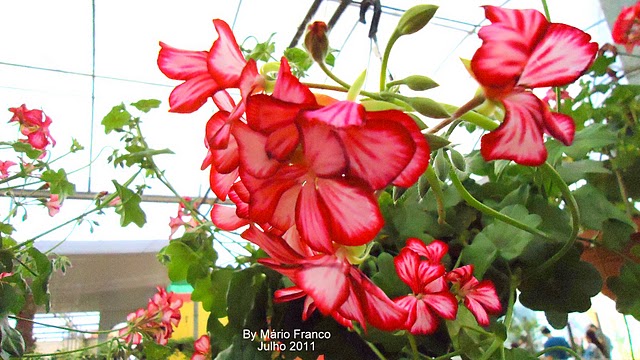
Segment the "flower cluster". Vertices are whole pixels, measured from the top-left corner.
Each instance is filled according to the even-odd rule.
[[[614,24],[612,31],[612,37],[615,43],[624,45],[627,52],[631,53],[633,51],[634,47],[640,45],[640,2],[637,2],[634,6],[623,7]]]
[[[34,109],[30,111],[24,104],[19,107],[8,109],[14,114],[10,121],[11,122],[17,122],[20,127],[20,132],[28,138],[26,139],[21,139],[22,142],[28,143],[34,148],[43,151],[43,155],[46,148],[50,143],[54,147],[56,143],[49,131],[49,127],[52,122],[51,118],[48,116],[41,110]]]
[[[200,225],[196,217],[192,216],[185,208],[185,204],[181,201],[178,206],[176,217],[170,217],[169,225],[171,230],[169,239],[171,239],[180,228],[184,227],[186,232],[192,231]],[[184,197],[183,201],[191,203],[192,199],[189,197]],[[197,207],[198,203],[194,205]]]
[[[194,353],[191,358],[191,360],[204,360],[211,359],[212,356],[211,351],[210,339],[208,335],[203,335],[197,339],[194,343]]]
[[[158,292],[149,300],[146,308],[141,308],[127,316],[127,327],[119,330],[119,336],[123,338],[125,342],[135,344],[140,344],[144,336],[150,337],[159,344],[166,345],[173,332],[173,328],[179,324],[181,318],[180,309],[182,305],[182,300],[178,299],[173,292],[167,293],[165,289],[158,287]]]
[[[415,334],[430,334],[436,331],[439,321],[437,316],[451,320],[456,318],[458,307],[458,301],[455,295],[464,300],[464,304],[474,315],[480,325],[485,326],[489,325],[488,313],[497,314],[502,310],[494,285],[488,280],[480,282],[472,275],[473,265],[464,266],[447,273],[444,266],[441,262],[449,247],[444,242],[436,240],[427,245],[415,238],[410,238],[398,256],[394,259],[396,270],[401,280],[411,287],[412,293],[393,300],[398,305],[409,313],[404,328]]]

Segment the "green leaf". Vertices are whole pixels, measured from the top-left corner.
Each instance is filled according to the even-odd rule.
[[[361,90],[364,84],[364,82],[366,78],[366,70],[364,70],[358,77],[350,88],[346,96],[347,100],[351,101],[355,101]]]
[[[587,160],[580,160],[573,162],[563,163],[557,170],[560,175],[564,181],[568,184],[570,184],[582,179],[584,179],[586,174],[591,173],[600,173],[609,174],[612,172],[603,166],[603,162],[591,160],[585,159]]]
[[[34,160],[39,158],[42,153],[42,151],[34,148],[28,143],[20,142],[18,141],[12,144],[14,151],[21,153],[25,153],[30,159]]]
[[[259,342],[253,342],[249,340],[243,340],[240,335],[236,335],[233,340],[233,342],[230,347],[221,352],[216,356],[215,360],[271,360],[271,351],[257,351]]]
[[[118,130],[123,130],[124,126],[128,125],[132,117],[132,116],[125,108],[124,104],[119,104],[121,105],[114,106],[111,110],[103,119],[101,123],[105,129],[105,134],[109,134],[111,131]]]
[[[256,306],[256,300],[258,293],[265,282],[266,276],[255,268],[248,268],[233,273],[229,283],[229,287],[227,295],[227,301],[229,325],[236,329],[243,329],[248,326],[247,321],[252,311]]]
[[[130,104],[140,111],[147,113],[152,109],[157,108],[160,106],[161,102],[160,100],[154,99],[148,99],[144,100],[140,100],[136,102]]]
[[[8,273],[13,271],[13,263],[14,255],[12,251],[5,249],[0,249],[0,273],[4,272]]]
[[[8,359],[11,357],[16,357],[21,358],[25,351],[25,344],[22,336],[19,331],[13,328],[9,325],[8,318],[5,316],[0,319],[0,358],[4,359]]]
[[[147,359],[168,359],[173,352],[172,348],[168,346],[164,346],[159,344],[154,341],[144,341],[143,352],[146,356]]]
[[[70,152],[75,153],[79,151],[84,150],[84,146],[81,145],[77,139],[73,138],[72,140],[72,144],[70,148]]]
[[[474,316],[466,307],[460,306],[455,320],[446,322],[447,329],[453,345],[456,350],[460,350],[471,359],[479,359],[483,354],[487,347],[493,342],[493,338],[482,328],[478,325]]]
[[[227,293],[229,288],[229,284],[234,273],[233,269],[215,269],[208,278],[200,279],[195,284],[193,293],[191,294],[192,300],[202,302],[203,308],[217,318],[221,318],[227,315]]]
[[[620,276],[607,278],[607,286],[615,293],[617,298],[616,303],[616,307],[618,311],[624,314],[630,315],[640,321],[640,297],[637,295],[640,294],[640,264],[636,264],[631,262],[626,262],[622,267],[620,271]]]
[[[131,153],[117,157],[114,161],[114,166],[120,165],[124,162],[127,167],[130,167],[136,164],[140,164],[144,165],[144,161],[152,158],[152,156],[164,154],[174,154],[174,152],[167,148],[159,150],[150,149],[146,149],[142,147],[131,147],[129,146],[125,148]]]
[[[121,215],[120,223],[123,228],[131,223],[135,223],[138,227],[142,227],[146,222],[146,216],[144,212],[140,207],[141,199],[140,195],[125,187],[119,184],[114,179],[112,181],[123,205],[116,208],[116,212]]]
[[[64,169],[59,169],[56,173],[56,171],[50,169],[42,173],[41,178],[44,181],[49,183],[50,187],[50,192],[53,194],[58,194],[62,200],[66,198],[66,197],[75,193],[75,185],[69,182],[67,178],[67,175]]]
[[[586,156],[587,153],[591,151],[600,149],[616,143],[617,141],[617,134],[613,131],[605,124],[593,124],[586,127],[583,130],[576,132],[574,140],[571,146],[565,148],[565,153],[575,159],[580,159]]]
[[[552,327],[556,329],[562,329],[567,326],[568,320],[568,313],[564,312],[559,312],[551,310],[549,310],[544,313],[547,319],[547,320]]]
[[[36,266],[37,275],[34,279],[30,287],[33,294],[34,302],[38,305],[44,305],[47,312],[49,312],[51,295],[49,291],[49,283],[53,270],[53,266],[48,257],[37,249],[33,247],[28,249],[28,253],[33,260],[33,262]]]
[[[492,241],[488,237],[478,234],[470,245],[464,248],[461,254],[462,258],[462,263],[467,264],[474,264],[474,274],[477,278],[482,279],[486,271],[497,257],[498,255],[498,249]]]
[[[159,255],[168,259],[164,262],[167,267],[169,279],[174,282],[183,281],[187,279],[187,273],[190,265],[197,262],[199,258],[197,254],[187,245],[179,241],[174,240],[169,243],[169,245],[162,249]]]
[[[370,279],[378,286],[391,298],[405,295],[411,292],[411,290],[398,276],[395,268],[393,256],[383,251],[377,258],[378,273],[377,273]]]
[[[495,221],[484,228],[475,238],[474,242],[478,240],[478,236],[484,242],[489,241],[494,244],[500,256],[509,262],[521,255],[530,241],[534,238],[533,234],[520,229],[501,221]],[[533,214],[529,214],[528,210],[522,205],[518,204],[505,207],[500,212],[535,229],[541,222],[540,216]]]
[[[515,348],[511,349],[505,349],[505,360],[536,360],[539,359],[528,351],[529,350],[519,348]]]
[[[573,192],[575,198],[578,205],[581,216],[581,224],[589,229],[598,230],[602,230],[602,226],[603,222],[609,219],[615,219],[634,227],[636,227],[632,220],[628,218],[625,212],[609,202],[602,192],[589,184],[587,184]]]
[[[622,251],[630,240],[632,235],[636,230],[628,224],[614,219],[608,219],[602,223],[602,232],[603,230],[602,239],[604,244],[607,248]]]
[[[16,288],[6,281],[5,277],[4,281],[0,281],[0,315],[6,314],[13,311],[18,310],[19,312],[21,305],[24,301],[21,297],[21,295],[17,292]]]
[[[0,223],[0,233],[8,235],[11,235],[15,229],[11,224],[7,223]]]

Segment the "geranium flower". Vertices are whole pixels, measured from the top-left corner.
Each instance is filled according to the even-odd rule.
[[[404,324],[406,317],[404,310],[394,304],[381,289],[374,284],[357,268],[351,265],[346,252],[339,249],[333,254],[324,254],[315,252],[302,241],[294,228],[289,229],[282,237],[262,232],[252,224],[241,236],[257,245],[272,258],[260,259],[259,262],[289,277],[295,286],[290,288],[277,290],[275,294],[275,301],[280,302],[298,299],[306,296],[303,319],[307,319],[316,308],[324,315],[330,315],[344,326],[352,327],[351,321],[358,321],[363,327],[368,323],[377,328],[389,331],[399,329]]]
[[[176,217],[170,217],[169,225],[171,229],[171,233],[169,239],[172,239],[173,235],[182,227],[184,227],[186,232],[192,231],[200,225],[197,219],[190,215],[185,212],[185,207],[182,201],[178,205],[178,209]],[[189,197],[185,197],[183,201],[190,202],[193,200]],[[188,217],[188,220],[185,220],[185,217]]]
[[[48,210],[49,216],[53,217],[54,216],[58,213],[59,213],[61,207],[61,203],[59,199],[59,195],[57,194],[51,194],[49,199],[45,204],[45,206]]]
[[[480,282],[473,275],[473,265],[466,265],[449,272],[446,276],[447,280],[451,281],[454,285],[454,291],[460,297],[464,299],[464,304],[472,313],[476,318],[478,322],[481,326],[489,326],[489,320],[488,313],[497,314],[501,311],[501,305],[493,283],[488,280],[484,280]]]
[[[410,287],[413,293],[392,300],[399,306],[407,310],[408,314],[404,327],[413,334],[430,334],[436,331],[439,323],[439,317],[447,319],[455,319],[457,312],[458,303],[454,295],[449,291],[449,287],[444,278],[445,270],[443,265],[439,263],[443,255],[442,250],[446,253],[447,245],[437,240],[433,242],[431,247],[419,246],[420,240],[412,239],[411,244],[404,248],[394,260],[396,270],[400,279]],[[427,259],[421,260],[421,256],[428,255]],[[415,252],[414,248],[423,254]]]
[[[543,102],[548,104],[550,107],[556,104],[557,102],[557,95],[554,88],[549,88],[547,92],[543,98],[542,99]],[[560,93],[560,99],[563,100],[571,99],[571,97],[569,93],[565,90],[561,90]]]
[[[173,332],[173,328],[177,326],[181,319],[180,309],[182,305],[182,300],[178,299],[173,292],[167,293],[165,289],[158,287],[157,292],[149,301],[146,309],[142,308],[134,312],[130,313],[127,317],[127,327],[120,330],[119,335],[126,343],[139,344],[142,340],[144,335],[151,337],[158,343],[162,345],[166,345]]]
[[[597,43],[590,42],[591,37],[579,29],[560,23],[549,23],[541,13],[535,10],[514,10],[485,5],[485,15],[493,23],[480,29],[479,37],[484,41],[471,60],[471,70],[474,76],[481,85],[487,98],[503,104],[506,112],[505,119],[498,129],[482,137],[481,152],[486,160],[505,159],[512,160],[520,164],[535,166],[542,164],[546,159],[547,153],[543,143],[543,134],[547,133],[567,145],[572,143],[575,130],[575,125],[571,117],[557,113],[553,113],[529,90],[534,88],[566,85],[580,77],[591,64],[598,49]]]
[[[181,50],[160,42],[161,49],[157,61],[159,67],[163,74],[172,79],[185,81],[181,85],[177,86],[172,92],[169,99],[170,111],[181,113],[189,113],[197,110],[212,96],[219,90],[230,88],[239,88],[241,84],[241,74],[245,71],[257,75],[257,69],[244,69],[247,63],[236,41],[234,34],[227,23],[219,19],[214,19],[213,22],[219,37],[213,44],[210,51],[197,51]],[[255,68],[255,63],[251,64]]]
[[[622,45],[624,45],[627,52],[631,53],[634,47],[640,45],[640,2],[637,2],[634,6],[623,7],[616,20],[613,26],[612,33],[612,37],[615,43]]]
[[[4,179],[8,177],[9,175],[8,170],[11,166],[18,165],[14,162],[9,160],[7,161],[1,161],[0,159],[0,179]]]
[[[210,339],[208,335],[203,335],[197,339],[194,343],[194,353],[191,358],[191,360],[206,360],[211,359],[212,354],[211,353]]]
[[[52,122],[51,118],[48,116],[41,110],[34,109],[29,111],[24,103],[20,107],[8,109],[14,114],[8,122],[18,122],[20,126],[20,130],[23,135],[27,136],[27,139],[19,140],[30,144],[34,149],[43,150],[50,144],[54,147],[56,143],[49,131],[49,127]]]

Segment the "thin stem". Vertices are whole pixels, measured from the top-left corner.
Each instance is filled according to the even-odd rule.
[[[354,330],[363,340],[376,356],[381,360],[387,360],[386,358],[374,344],[366,340],[364,340],[363,335],[360,329],[356,326],[353,327]]]
[[[632,342],[632,337],[629,325],[625,314],[623,317],[625,324],[627,332],[627,336],[628,336],[630,350],[631,358],[633,360],[635,360],[633,343]]]
[[[388,42],[384,52],[381,65],[380,80],[380,87],[379,89],[381,92],[385,90],[387,75],[388,60],[390,55],[391,50],[396,41],[398,40],[399,36],[395,31]]]
[[[511,276],[510,282],[508,306],[507,311],[505,315],[504,325],[507,332],[508,332],[511,325],[513,319],[513,315],[515,300],[516,289],[519,283],[519,280],[517,276]]]
[[[580,220],[580,216],[577,203],[567,184],[562,179],[556,170],[552,166],[545,162],[540,168],[547,173],[547,174],[555,184],[559,187],[564,198],[565,203],[569,209],[571,214],[572,228],[572,232],[563,246],[559,251],[536,268],[532,273],[539,273],[549,268],[562,258],[573,246],[576,240],[579,230]]]
[[[486,360],[490,358],[500,347],[503,347],[503,341],[500,339],[496,337],[491,345],[483,355],[480,359],[481,360]]]
[[[629,202],[629,198],[628,191],[622,177],[622,175],[619,169],[615,169],[614,172],[617,181],[619,186],[620,194],[622,198],[623,203],[625,207],[626,213],[629,218],[632,218],[633,214],[633,207],[631,203]]]
[[[480,105],[485,101],[485,97],[482,95],[478,95],[465,104],[455,110],[453,114],[449,118],[444,120],[438,124],[428,129],[428,133],[434,134],[450,124],[459,118],[461,118],[475,108]],[[449,111],[446,106],[445,107],[446,110]]]
[[[410,346],[412,351],[413,357],[414,360],[419,360],[420,357],[415,338],[409,331],[406,331],[407,337],[409,341]]]
[[[314,83],[309,83],[303,82],[302,84],[310,88],[320,89],[327,90],[342,92],[347,92],[348,90],[344,88],[344,87],[331,85]]]
[[[339,78],[328,69],[324,62],[317,62],[320,67],[326,75],[334,81],[339,84],[346,89],[348,89],[351,87],[350,85]]]
[[[48,357],[50,356],[56,358],[60,356],[60,355],[64,355],[76,353],[103,346],[111,343],[115,340],[110,340],[105,342],[95,344],[78,349],[65,351],[59,351],[54,353],[38,354],[23,354],[22,357],[25,358],[35,358]]]
[[[428,166],[424,174],[432,190],[436,200],[438,217],[438,223],[442,225],[446,223],[446,214],[444,204],[444,195],[441,187],[440,182],[436,174],[433,166]]]
[[[550,22],[551,22],[550,14],[547,2],[546,0],[541,0],[543,6],[546,19]]]
[[[458,192],[468,205],[486,214],[506,223],[520,229],[549,240],[554,240],[551,236],[538,229],[530,227],[530,226],[510,217],[495,210],[485,205],[471,195],[466,189],[459,179],[452,166],[449,173],[451,179]]]
[[[431,359],[434,360],[447,360],[453,357],[459,355],[461,355],[465,352],[461,350],[456,350],[456,351],[434,358]]]
[[[533,356],[538,357],[539,357],[548,352],[556,350],[559,350],[567,352],[577,359],[579,360],[582,359],[573,349],[567,347],[561,346],[553,346],[544,349],[540,351]]]
[[[459,118],[467,122],[474,124],[483,129],[491,131],[496,129],[499,125],[491,119],[479,113],[471,111],[467,111],[467,112],[459,116]],[[457,113],[459,108],[453,105],[442,103],[439,104],[446,110],[451,113]],[[431,130],[432,128],[428,129]]]
[[[58,329],[65,330],[73,332],[89,334],[102,334],[116,332],[122,329],[109,330],[91,331],[82,330],[60,326],[39,322],[34,320],[17,316],[12,315],[8,315],[8,317],[16,320],[25,321],[35,324]]]

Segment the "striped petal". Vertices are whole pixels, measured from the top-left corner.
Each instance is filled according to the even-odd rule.
[[[330,217],[326,206],[321,198],[319,197],[314,184],[307,183],[303,186],[296,203],[295,212],[296,226],[303,240],[314,250],[326,253],[334,253],[330,231],[329,230],[328,218]]]
[[[210,171],[210,187],[212,190],[220,200],[225,200],[229,191],[235,182],[238,178],[238,169],[236,169],[227,174],[222,174],[217,171],[214,166],[211,166]]]
[[[243,69],[245,67],[246,61],[237,43],[234,35],[231,29],[227,23],[219,19],[215,19],[213,22],[219,37],[213,44],[209,53],[208,64],[208,69],[211,75],[222,88],[233,88],[238,87],[238,83]]]
[[[456,318],[458,306],[458,302],[454,295],[447,291],[439,293],[423,294],[422,300],[436,313],[441,317],[447,319],[452,320]]]
[[[298,104],[316,105],[315,95],[305,86],[291,73],[289,64],[286,58],[282,56],[276,83],[273,92],[273,97],[286,102]]]
[[[305,157],[311,168],[318,176],[326,177],[339,175],[343,174],[347,165],[343,146],[332,127],[321,123],[311,123],[305,120],[299,122],[301,131],[303,148]]]
[[[325,315],[328,315],[340,307],[346,300],[349,294],[349,283],[347,275],[351,267],[349,263],[340,261],[334,256],[322,255],[314,258],[307,259],[300,270],[296,272],[295,279],[292,279],[296,285],[305,291],[312,298],[319,311]]]
[[[268,135],[265,149],[269,157],[274,158],[280,161],[284,161],[288,159],[292,153],[297,147],[299,143],[299,136],[298,129],[295,125],[291,124],[280,128]]]
[[[170,112],[181,113],[190,113],[197,110],[207,101],[208,97],[212,96],[219,88],[218,84],[211,78],[209,74],[202,74],[191,78],[176,87],[171,93],[169,98],[170,108]]]
[[[251,130],[248,126],[241,122],[237,122],[232,129],[232,133],[237,141],[240,155],[240,161],[244,170],[246,170],[249,174],[258,178],[266,178],[273,175],[277,171],[280,164],[278,161],[269,157],[265,149],[267,138],[265,135]]]
[[[192,51],[175,48],[164,43],[160,42],[161,49],[157,60],[158,66],[162,73],[169,78],[176,80],[184,80],[204,74],[208,75],[207,62],[208,52],[204,51]]]
[[[211,211],[211,219],[214,225],[218,228],[222,230],[228,231],[232,231],[236,230],[241,227],[249,224],[248,220],[238,217],[236,213],[236,207],[222,204],[215,204]]]
[[[569,146],[573,141],[576,126],[574,120],[569,116],[562,114],[548,111],[548,108],[545,107],[545,115],[543,118],[545,132],[562,142],[564,145]]]
[[[343,128],[351,126],[360,126],[364,124],[365,111],[363,106],[357,103],[349,101],[340,101],[316,110],[304,112],[302,116],[307,120],[320,122],[339,128]]]
[[[537,166],[541,164],[546,160],[547,152],[543,144],[542,131],[544,112],[541,101],[530,92],[514,93],[503,99],[506,112],[504,121],[497,130],[483,136],[481,142],[481,154],[487,161],[501,159],[512,160],[522,165]]]

